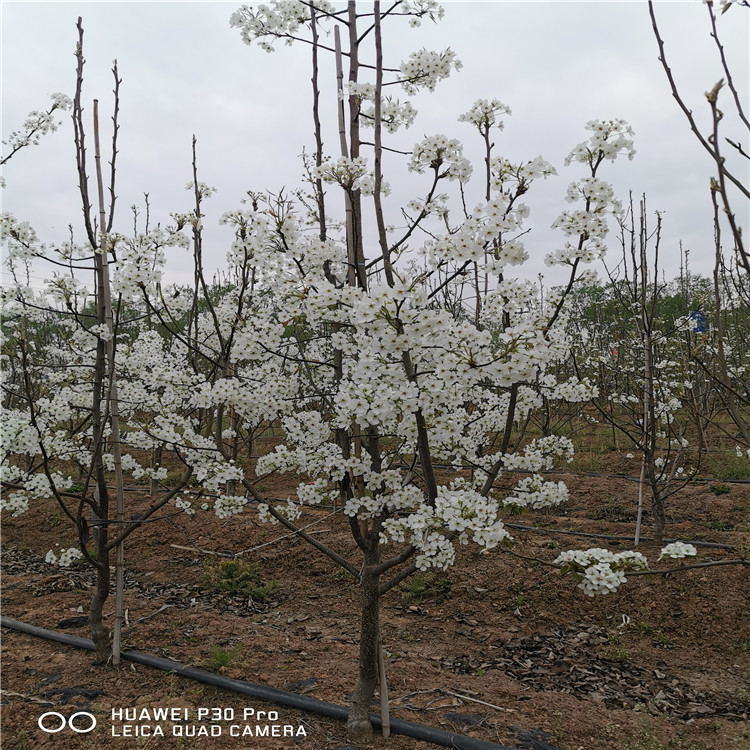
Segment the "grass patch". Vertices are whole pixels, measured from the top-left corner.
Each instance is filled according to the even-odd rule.
[[[607,473],[612,465],[611,457],[608,451],[599,453],[586,450],[576,451],[573,457],[573,461],[566,466],[571,472],[578,473]]]
[[[722,480],[750,479],[750,462],[746,457],[727,452],[725,453],[710,454],[704,457],[701,468],[702,473],[707,476]]]
[[[726,521],[711,521],[707,524],[709,528],[716,531],[731,531],[734,527],[733,523]]]
[[[425,599],[433,599],[444,597],[449,591],[451,587],[451,581],[445,577],[439,576],[433,573],[427,573],[425,574],[415,574],[399,585],[402,601],[406,604],[419,604]]]
[[[226,594],[233,596],[248,597],[258,602],[264,602],[270,599],[282,589],[281,583],[276,579],[262,580],[258,564],[240,559],[232,560],[209,561],[205,566],[200,582],[204,589],[213,593]]]
[[[709,488],[712,493],[717,496],[727,494],[731,492],[731,488],[729,485],[718,483],[712,483]]]
[[[628,652],[626,648],[622,647],[611,647],[604,655],[604,659],[612,662],[623,663],[628,660]]]
[[[675,648],[675,644],[674,640],[662,634],[658,634],[653,641],[653,646],[657,648],[664,649],[670,649]]]
[[[217,645],[213,645],[209,646],[209,656],[206,662],[206,667],[215,671],[220,671],[235,662],[241,650],[241,645],[237,644],[229,650]]]

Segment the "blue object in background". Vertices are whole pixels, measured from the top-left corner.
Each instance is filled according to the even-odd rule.
[[[706,329],[705,328],[705,317],[704,313],[700,311],[695,312],[691,313],[690,318],[693,323],[693,331],[697,333],[704,333]]]

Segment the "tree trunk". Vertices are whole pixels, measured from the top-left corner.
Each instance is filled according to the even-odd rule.
[[[652,497],[653,526],[654,542],[659,545],[663,545],[663,540],[666,522],[666,517],[664,503],[657,488],[655,488]]]
[[[663,494],[666,490],[659,486],[659,478],[656,474],[654,468],[654,461],[653,448],[648,452],[647,479],[651,489],[651,505],[653,517],[653,526],[654,542],[659,545],[663,545],[663,540],[666,523],[666,516],[664,498]]]
[[[106,524],[95,526],[93,537],[96,555],[96,586],[91,600],[89,612],[89,626],[96,653],[94,664],[101,665],[106,663],[110,659],[111,649],[110,633],[103,621],[103,609],[110,593],[109,549],[107,549],[108,537],[108,528]],[[107,506],[106,499],[103,504]]]
[[[352,699],[352,703],[347,724],[347,736],[349,741],[358,744],[372,741],[373,732],[369,717],[370,707],[378,680],[378,646],[380,595],[379,586],[379,576],[371,573],[377,564],[378,550],[365,554],[365,564],[362,576],[362,603],[360,633],[359,678]]]

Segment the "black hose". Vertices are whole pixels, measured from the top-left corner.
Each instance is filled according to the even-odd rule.
[[[505,522],[504,526],[512,529],[533,531],[544,534],[549,533],[570,535],[582,537],[607,539],[612,540],[633,542],[635,537],[590,533],[559,529],[554,529],[547,527],[530,526]],[[710,548],[730,550],[735,548],[731,545],[688,539],[682,539],[664,538],[664,543],[670,542],[683,541],[692,545]],[[644,542],[649,541],[655,541],[651,537],[640,537],[640,541]]]
[[[184,665],[179,662],[127,649],[121,653],[124,659],[198,681],[281,705],[341,720],[347,720],[349,711],[346,707],[318,700],[275,688],[233,679]],[[390,718],[390,727],[392,732],[434,744],[459,750],[514,750],[505,746],[398,719]],[[94,645],[92,640],[73,635],[49,630],[0,615],[0,626],[53,641],[93,651]],[[380,728],[381,720],[378,714],[369,714],[373,727]]]

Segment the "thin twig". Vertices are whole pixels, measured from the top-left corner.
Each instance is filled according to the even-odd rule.
[[[181,545],[172,543],[170,547],[183,550],[195,552],[199,552],[205,554],[224,557],[231,558],[236,557],[231,553],[225,553],[188,546]]]
[[[517,710],[502,707],[474,698],[444,689],[439,689],[439,692],[448,695],[459,698],[459,699],[469,701],[483,705],[500,711],[513,713],[517,713]]]

